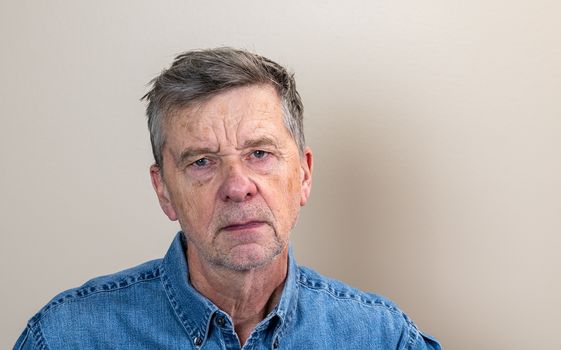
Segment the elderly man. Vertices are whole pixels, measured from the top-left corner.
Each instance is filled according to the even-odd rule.
[[[170,68],[154,79],[152,89],[146,94],[148,122],[155,162],[150,169],[151,179],[161,207],[170,220],[178,220],[182,230],[178,233],[165,257],[116,274],[97,278],[57,296],[30,320],[14,349],[385,349],[441,349],[436,341],[421,333],[409,318],[387,299],[357,290],[296,264],[289,247],[289,235],[297,220],[300,208],[308,201],[311,187],[313,156],[304,141],[302,116],[303,106],[292,75],[279,65],[263,57],[240,50],[221,48],[188,52],[178,56]]]

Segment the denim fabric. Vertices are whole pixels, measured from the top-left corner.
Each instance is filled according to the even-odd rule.
[[[178,233],[165,257],[112,275],[95,278],[82,286],[59,294],[33,317],[16,343],[14,349],[240,349],[231,318],[193,288],[189,282],[183,235]],[[279,304],[254,330],[242,349],[397,349],[408,350],[441,349],[436,341],[420,332],[409,318],[390,301],[380,296],[365,293],[334,280],[326,278],[307,268],[297,266],[291,252],[287,279]]]

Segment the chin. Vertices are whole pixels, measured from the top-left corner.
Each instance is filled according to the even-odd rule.
[[[226,268],[236,271],[246,271],[261,268],[271,264],[280,253],[284,250],[280,244],[273,247],[264,247],[257,244],[244,244],[232,248],[228,255],[223,257],[222,261],[218,262],[218,264]]]

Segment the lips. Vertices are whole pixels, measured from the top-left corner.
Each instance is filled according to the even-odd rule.
[[[257,228],[262,226],[266,224],[266,222],[262,221],[252,220],[254,221],[250,221],[239,223],[233,223],[223,227],[222,230],[229,231],[247,230]]]

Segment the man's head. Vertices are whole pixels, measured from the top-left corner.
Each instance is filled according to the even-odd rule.
[[[171,67],[154,80],[154,87],[146,96],[149,102],[147,110],[156,164],[151,167],[152,181],[163,210],[170,219],[179,221],[188,241],[189,257],[197,263],[224,267],[235,270],[246,270],[266,265],[282,252],[286,252],[289,234],[297,219],[300,207],[307,202],[311,186],[312,154],[304,145],[302,126],[302,103],[296,90],[293,78],[285,69],[265,58],[243,51],[228,49],[188,52],[179,56]]]
[[[264,57],[246,51],[229,48],[218,48],[214,49],[191,51],[178,55],[169,69],[165,70],[152,81],[152,89],[142,98],[148,102],[147,111],[148,123],[155,162],[159,166],[163,165],[162,149],[165,143],[166,137],[163,125],[177,110],[196,105],[201,103],[216,95],[236,87],[270,84],[280,97],[284,123],[294,139],[302,155],[305,145],[305,140],[303,128],[303,106],[301,98],[296,89],[294,77],[282,66]]]

